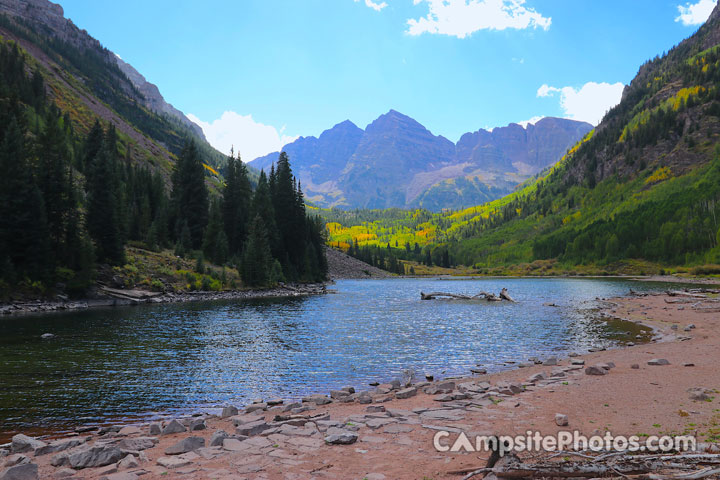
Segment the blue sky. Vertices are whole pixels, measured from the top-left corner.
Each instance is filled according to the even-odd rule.
[[[245,161],[277,149],[296,136],[316,135],[348,118],[362,128],[392,108],[416,119],[433,132],[456,142],[462,133],[545,116],[558,116],[597,122],[604,111],[618,100],[622,85],[630,81],[644,61],[666,50],[693,33],[706,18],[717,0],[482,0],[185,0],[126,0],[122,2],[99,2],[95,0],[59,0],[67,16],[159,86],[165,99],[200,122],[212,144],[226,152],[233,143]]]

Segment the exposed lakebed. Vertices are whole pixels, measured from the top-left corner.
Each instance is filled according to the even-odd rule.
[[[479,365],[493,372],[528,359],[616,345],[648,332],[626,322],[598,321],[596,297],[609,297],[667,287],[647,283],[605,279],[415,279],[343,280],[332,287],[337,293],[306,298],[151,305],[0,319],[0,436],[7,437],[11,432],[38,429],[59,431],[85,424],[132,421],[211,409],[229,403],[243,405],[257,398],[279,397],[292,398],[350,385],[361,389],[370,382],[402,377],[409,372],[442,376],[466,374]],[[420,292],[442,291],[455,293],[498,292],[505,286],[518,302],[420,301]],[[56,335],[51,339],[40,338],[46,332]]]

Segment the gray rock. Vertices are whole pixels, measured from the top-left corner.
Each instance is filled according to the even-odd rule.
[[[350,392],[349,392],[342,390],[332,390],[330,393],[330,397],[334,399],[338,399],[342,398],[351,396]]]
[[[588,375],[604,375],[608,374],[608,370],[604,368],[600,365],[593,365],[595,366],[590,366],[585,369],[585,374]]]
[[[136,480],[139,478],[137,474],[130,472],[122,472],[120,473],[115,473],[103,476],[100,477],[100,480]]]
[[[369,404],[373,401],[372,397],[369,392],[365,391],[363,392],[362,392],[356,397],[355,401],[360,404]]]
[[[12,454],[5,459],[4,466],[8,467],[28,463],[30,463],[30,459],[26,456],[22,454]]]
[[[272,425],[268,424],[263,420],[256,420],[258,421],[251,422],[241,425],[236,428],[236,433],[240,435],[249,436],[259,435],[260,433],[273,427]]]
[[[141,451],[149,449],[154,447],[158,443],[158,439],[155,437],[139,437],[135,438],[126,438],[121,440],[117,445],[119,449],[130,451]]]
[[[76,470],[80,469],[105,466],[120,461],[124,456],[121,450],[115,446],[107,445],[96,445],[85,449],[69,453],[62,453],[54,457],[50,463],[54,466],[69,466]]]
[[[433,385],[431,385],[425,388],[424,392],[430,395],[442,394],[446,394],[450,393],[455,390],[456,386],[455,382],[443,382]]]
[[[301,408],[303,405],[301,403],[297,402],[293,402],[293,403],[288,404],[283,407],[283,411],[286,412],[290,411],[296,408]]]
[[[639,364],[632,364],[631,367],[631,369],[638,369],[640,368]]]
[[[246,407],[245,410],[246,413],[250,413],[258,411],[262,411],[267,410],[267,404],[265,403],[255,403]]]
[[[47,445],[46,443],[22,434],[16,434],[12,439],[10,449],[11,453],[21,453],[33,451],[36,449],[44,447]]]
[[[205,442],[204,438],[193,436],[184,439],[172,446],[167,448],[164,453],[167,455],[178,455],[196,450],[205,446]]]
[[[59,440],[51,443],[45,446],[35,449],[34,454],[36,457],[48,454],[61,452],[81,445],[85,443],[86,439],[84,438],[70,438],[72,439]]]
[[[384,406],[380,405],[371,405],[366,408],[366,412],[371,413],[385,412],[386,408]]]
[[[150,435],[160,435],[162,432],[162,426],[158,423],[151,423],[149,427],[149,431]]]
[[[543,362],[543,365],[550,366],[555,366],[558,364],[558,360],[557,357],[553,356],[549,357]]]
[[[711,390],[700,387],[696,387],[688,390],[689,395],[691,400],[698,401],[711,401],[713,397],[709,394],[715,393]]]
[[[184,455],[179,456],[171,457],[162,457],[158,458],[157,463],[161,466],[169,470],[182,468],[189,466],[193,464],[192,460],[184,457]]]
[[[203,419],[197,419],[192,422],[189,427],[190,431],[198,431],[207,429],[207,425]]]
[[[124,458],[117,464],[118,468],[122,470],[126,470],[140,467],[139,466],[139,461],[133,454],[129,454]]]
[[[571,360],[571,365],[585,365],[585,360],[575,358]]]
[[[398,399],[406,399],[415,396],[417,393],[417,389],[418,388],[412,387],[404,389],[400,390],[399,390],[395,393],[395,397]]]
[[[11,466],[0,473],[0,480],[38,480],[38,465],[36,464],[28,463],[19,465]]]
[[[561,426],[568,426],[569,424],[569,419],[567,415],[558,413],[555,416],[555,421],[556,425]]]
[[[58,479],[72,477],[77,473],[75,470],[67,468],[63,468],[53,473],[53,478],[57,478]]]
[[[230,405],[224,407],[221,414],[221,418],[226,418],[238,415],[239,412],[237,407]]]
[[[275,406],[282,405],[284,402],[284,400],[280,398],[273,398],[275,399],[271,399],[266,402],[268,406]]]
[[[186,427],[181,423],[177,420],[174,419],[164,427],[161,433],[164,435],[179,433],[182,433],[186,431]]]
[[[528,383],[536,383],[547,378],[547,376],[545,372],[539,372],[535,374],[528,378]]]
[[[214,447],[218,446],[222,447],[224,439],[229,438],[229,434],[222,430],[214,432],[210,439],[209,446]]]
[[[345,386],[347,387],[342,387],[341,390],[346,391],[351,394],[357,393],[354,387],[350,386]]]
[[[358,433],[346,429],[340,428],[332,427],[327,430],[327,434],[324,439],[327,444],[347,445],[352,444],[356,442],[358,438]]]
[[[46,333],[41,335],[41,339],[51,339],[55,337],[55,335],[50,333]]]
[[[313,403],[316,405],[323,405],[331,403],[331,399],[324,395],[316,394],[317,395],[313,395],[303,398],[302,401],[306,403]]]
[[[648,365],[655,366],[659,366],[670,365],[670,362],[666,359],[661,359],[663,358],[659,359],[653,359],[649,361],[648,360]]]

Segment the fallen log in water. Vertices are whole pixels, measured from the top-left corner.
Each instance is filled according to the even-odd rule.
[[[503,300],[512,302],[516,302],[508,293],[506,288],[503,288],[499,295],[482,291],[475,295],[470,296],[468,295],[443,292],[434,292],[428,293],[420,292],[421,296],[421,300],[432,300],[442,298],[456,300],[485,300],[490,302],[503,301]]]

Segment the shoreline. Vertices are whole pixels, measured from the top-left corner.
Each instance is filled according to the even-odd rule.
[[[72,300],[36,300],[24,302],[18,302],[0,303],[0,317],[33,314],[39,314],[100,308],[122,307],[149,304],[184,303],[202,301],[235,300],[245,300],[279,298],[293,298],[314,295],[328,294],[327,287],[331,282],[324,283],[300,284],[287,284],[267,289],[221,291],[217,292],[205,291],[174,293],[165,293],[140,290],[125,290],[105,289],[112,292],[103,298]]]
[[[692,310],[688,303],[666,303],[678,299],[664,294],[605,299],[601,312],[607,316],[645,325],[658,335],[654,341],[557,359],[544,359],[546,364],[506,370],[488,375],[473,375],[416,383],[408,389],[398,383],[379,385],[372,394],[335,392],[308,396],[287,412],[287,403],[273,405],[276,401],[252,405],[224,419],[213,415],[180,419],[184,423],[203,420],[205,430],[154,436],[150,425],[105,429],[104,435],[90,434],[87,441],[107,447],[151,435],[154,440],[149,448],[131,452],[128,448],[120,453],[133,455],[138,461],[134,468],[107,466],[77,470],[77,478],[102,478],[109,470],[142,473],[142,479],[185,478],[192,473],[198,478],[287,478],[284,472],[293,472],[296,478],[315,478],[318,472],[325,472],[327,478],[460,478],[448,472],[484,465],[485,455],[435,452],[431,439],[438,428],[488,434],[516,434],[531,429],[550,434],[559,430],[553,419],[558,412],[569,416],[570,428],[587,434],[610,429],[615,434],[681,432],[695,424],[698,432],[720,417],[715,400],[700,402],[689,400],[686,387],[720,388],[720,372],[713,368],[716,362],[715,346],[720,337],[716,330],[720,315]],[[190,435],[203,438],[207,447],[177,455],[167,455],[166,450]],[[30,457],[39,464],[41,478],[50,477],[57,469],[49,465],[52,455]],[[617,365],[602,376],[584,374],[586,366],[610,362]],[[341,429],[353,445],[327,444],[330,429]],[[214,447],[209,445],[220,430],[239,437],[227,440]],[[669,358],[669,366],[651,366],[646,363],[656,357]],[[397,462],[398,454],[410,460],[410,465]],[[527,381],[544,371],[544,378],[531,382]]]

